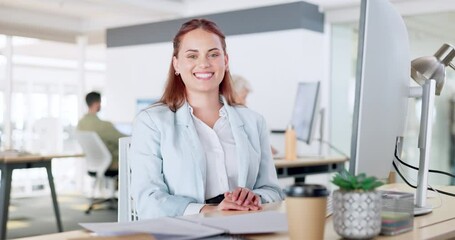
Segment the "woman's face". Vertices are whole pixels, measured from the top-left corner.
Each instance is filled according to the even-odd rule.
[[[224,77],[225,71],[228,65],[228,56],[224,53],[220,39],[217,35],[201,29],[196,29],[184,35],[181,40],[180,47],[177,57],[173,57],[173,65],[177,73],[180,74],[188,93],[208,93],[219,92],[219,85],[222,81]]]

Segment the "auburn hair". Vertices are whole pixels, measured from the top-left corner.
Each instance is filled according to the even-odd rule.
[[[186,100],[185,86],[180,75],[175,75],[175,69],[172,62],[172,57],[164,91],[164,92],[159,102],[168,106],[174,112],[183,105]],[[185,22],[178,31],[173,40],[173,55],[171,56],[177,58],[183,36],[189,32],[198,29],[202,29],[206,31],[217,35],[221,42],[224,54],[226,55],[226,47],[225,36],[214,22],[206,19],[192,19],[192,20]],[[227,68],[223,79],[219,86],[220,94],[225,97],[226,100],[229,105],[238,105],[234,98],[234,94],[231,82],[231,77]]]

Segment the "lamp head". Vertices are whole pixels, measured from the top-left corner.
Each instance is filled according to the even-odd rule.
[[[445,75],[446,77],[445,68],[447,65],[455,69],[455,66],[451,62],[455,56],[455,50],[453,46],[449,44],[443,44],[441,48],[432,56],[421,57],[416,59],[411,62],[411,76],[419,85],[423,85],[426,80],[433,79],[436,81],[436,95],[440,95],[445,82]]]

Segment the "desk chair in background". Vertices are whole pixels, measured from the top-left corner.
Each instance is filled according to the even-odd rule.
[[[119,139],[119,190],[118,213],[118,222],[129,222],[138,220],[134,200],[131,194],[131,188],[130,190],[131,182],[131,170],[129,161],[128,156],[129,151],[131,142],[131,137],[124,137]]]
[[[118,174],[118,170],[110,170],[108,169],[112,161],[112,156],[108,149],[96,132],[88,131],[76,131],[76,137],[85,155],[87,169],[89,176],[96,178],[94,182],[91,197],[91,201],[89,206],[85,213],[88,214],[93,210],[96,205],[101,204],[108,203],[110,208],[115,209],[117,199],[115,198],[116,182]],[[102,194],[103,193],[107,185],[110,191],[108,198],[96,198],[95,194],[98,188]]]

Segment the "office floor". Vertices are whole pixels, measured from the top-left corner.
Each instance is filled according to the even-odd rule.
[[[51,198],[47,196],[42,197],[20,198],[11,200],[11,204],[9,208],[9,219],[8,224],[7,239],[11,239],[53,233],[57,232],[57,227]],[[117,210],[109,210],[106,208],[98,209],[87,215],[84,212],[88,205],[88,199],[83,196],[63,195],[58,197],[63,227],[64,231],[76,230],[82,228],[77,223],[88,222],[110,222],[117,221]]]

